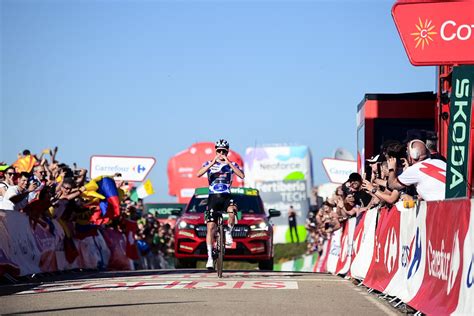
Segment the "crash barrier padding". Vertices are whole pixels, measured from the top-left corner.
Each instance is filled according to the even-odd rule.
[[[62,225],[56,219],[46,219],[38,222],[30,219],[26,214],[14,211],[0,211],[0,277],[6,273],[14,277],[46,272],[52,272],[79,269],[95,269],[128,270],[132,269],[131,261],[126,255],[126,238],[122,233],[109,229],[98,229],[82,239],[68,238]]]
[[[345,222],[342,229],[337,231],[323,245],[320,256],[313,266],[313,271],[347,275],[360,280],[368,287],[399,299],[408,305],[426,314],[445,314],[474,315],[474,222],[473,199],[432,202],[419,202],[411,208],[405,208],[401,202],[390,208],[373,208]]]

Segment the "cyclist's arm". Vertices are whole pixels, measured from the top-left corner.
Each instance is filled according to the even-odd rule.
[[[211,165],[211,163],[208,164],[204,166],[199,169],[196,175],[198,176],[196,177],[200,177],[204,174],[210,169]]]
[[[236,175],[242,179],[244,179],[245,176],[242,170],[234,165],[231,161],[229,164],[229,165]]]
[[[204,164],[198,171],[196,175],[198,176],[196,177],[200,177],[208,171],[216,161],[216,158],[215,158],[211,161],[209,161]]]

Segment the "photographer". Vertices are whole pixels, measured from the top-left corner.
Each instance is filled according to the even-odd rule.
[[[388,184],[390,188],[398,190],[404,189],[410,185],[415,185],[417,193],[421,198],[427,201],[440,200],[445,199],[446,163],[442,160],[430,158],[428,149],[423,141],[415,139],[409,142],[407,146],[408,167],[397,177],[396,169],[398,160],[392,157],[388,161],[389,173]]]

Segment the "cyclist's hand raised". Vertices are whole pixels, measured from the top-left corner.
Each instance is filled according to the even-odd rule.
[[[218,159],[218,155],[216,155],[210,163],[210,166],[214,165]]]
[[[230,165],[231,163],[231,162],[226,155],[223,155],[223,158],[226,164]]]

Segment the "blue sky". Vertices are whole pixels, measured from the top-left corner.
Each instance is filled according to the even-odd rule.
[[[158,160],[150,176],[157,192],[151,201],[173,201],[168,195],[166,168],[168,159],[195,142],[226,138],[234,149],[243,155],[247,146],[280,143],[307,145],[313,153],[314,183],[328,182],[320,159],[333,156],[336,148],[343,147],[356,154],[356,107],[366,93],[391,93],[435,90],[435,67],[413,67],[409,62],[390,14],[394,1],[93,1],[44,1],[2,0],[1,5],[1,66],[0,159],[11,163],[20,151],[27,148],[35,152],[59,145],[59,160],[88,168],[90,156],[95,154],[153,156]]]

